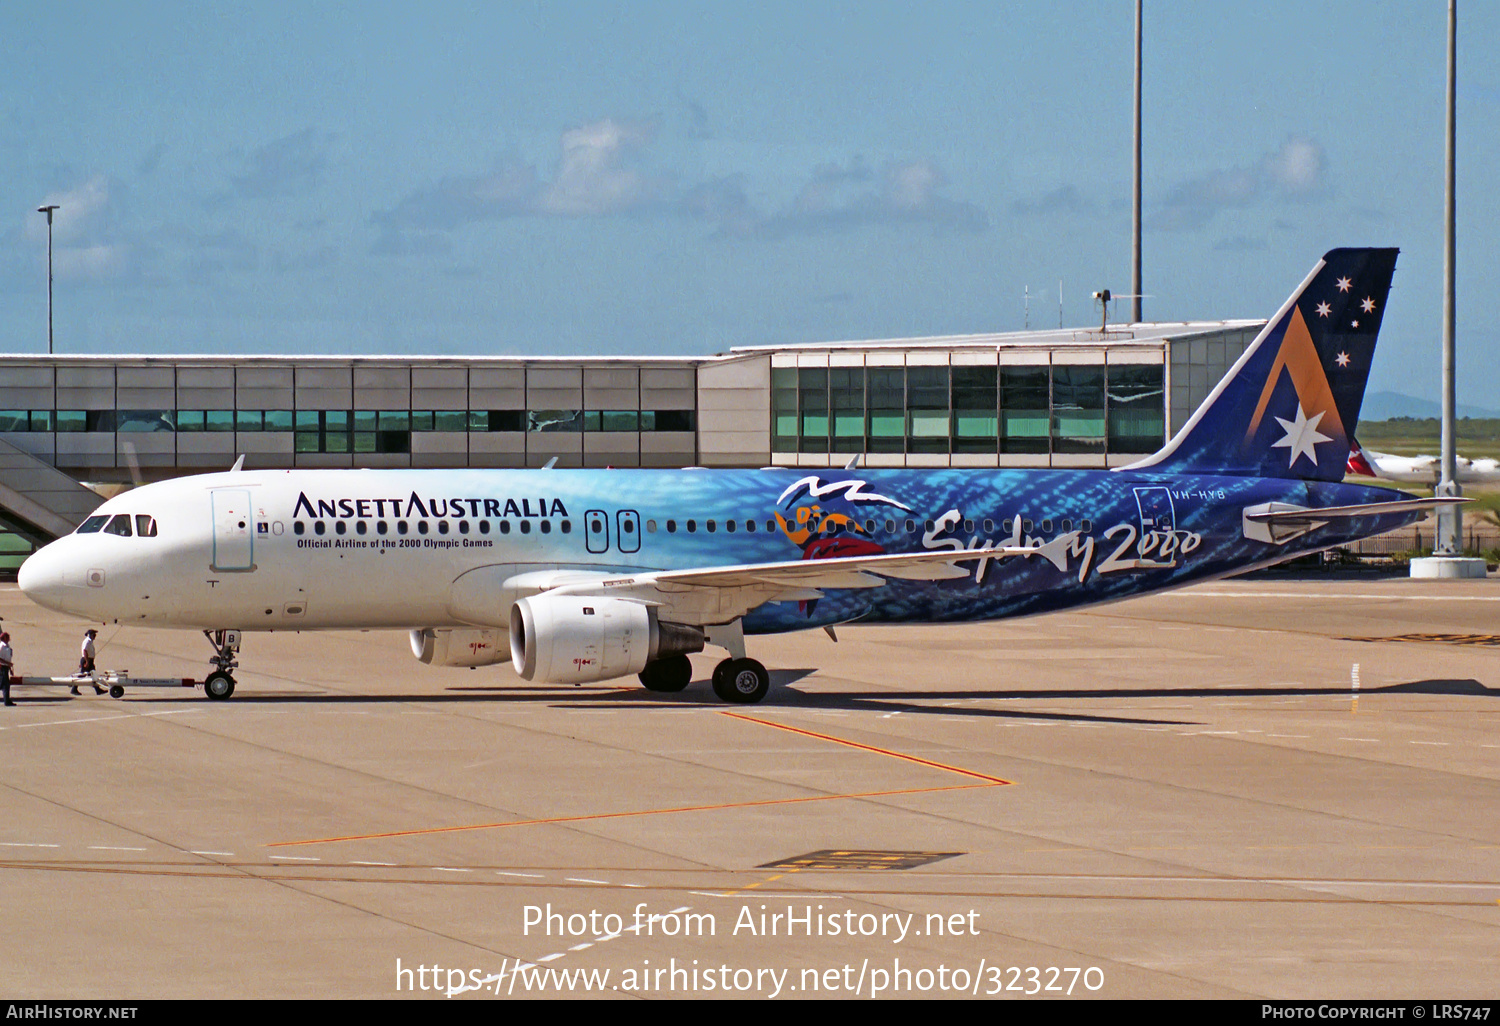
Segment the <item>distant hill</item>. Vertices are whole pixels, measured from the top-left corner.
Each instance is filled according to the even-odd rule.
[[[1389,391],[1383,391],[1367,394],[1362,405],[1360,416],[1361,421],[1381,421],[1399,417],[1406,417],[1422,419],[1441,417],[1441,403]],[[1500,411],[1458,403],[1456,416],[1485,419],[1500,418]]]

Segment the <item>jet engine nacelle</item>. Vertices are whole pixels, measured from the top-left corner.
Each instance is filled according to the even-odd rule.
[[[581,683],[601,681],[640,673],[649,661],[703,650],[705,634],[696,627],[660,622],[655,608],[641,603],[615,598],[543,594],[517,600],[512,607],[510,622],[510,648],[514,669],[524,680],[554,683]]]
[[[510,656],[502,631],[495,629],[428,629],[411,629],[410,640],[414,656],[424,664],[455,667],[474,667],[502,662]]]

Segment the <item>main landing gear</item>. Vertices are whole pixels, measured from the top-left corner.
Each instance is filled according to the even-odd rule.
[[[770,681],[769,674],[763,664],[751,658],[729,658],[718,664],[713,673],[712,684],[715,694],[723,701],[739,704],[753,704],[763,699],[769,691]]]
[[[675,655],[648,664],[638,676],[644,687],[652,692],[670,693],[682,691],[692,680],[692,668],[689,658],[685,655]]]
[[[737,704],[751,704],[761,701],[769,692],[770,676],[764,665],[746,656],[741,620],[735,620],[728,624],[706,626],[703,630],[703,641],[727,650],[731,656],[718,664],[712,674],[712,688],[721,701]],[[680,692],[692,681],[692,668],[687,655],[681,654],[660,659],[648,664],[638,677],[646,689],[658,693]]]
[[[232,696],[235,688],[235,680],[231,672],[239,665],[236,656],[240,647],[240,630],[225,629],[211,632],[206,629],[203,633],[215,650],[215,655],[208,661],[217,668],[204,679],[204,691],[211,700],[225,700]]]

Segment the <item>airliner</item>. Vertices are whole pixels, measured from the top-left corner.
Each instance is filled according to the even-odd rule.
[[[1353,440],[1347,464],[1347,474],[1424,485],[1434,487],[1441,482],[1441,457],[1430,455],[1407,457],[1384,453],[1361,447]],[[1458,484],[1487,484],[1500,482],[1500,462],[1493,458],[1468,459],[1462,456],[1456,456],[1456,479]]]
[[[808,470],[239,470],[144,485],[112,498],[70,534],[32,554],[20,570],[20,588],[39,605],[99,623],[201,629],[214,649],[204,691],[215,700],[231,696],[243,632],[322,629],[407,629],[415,658],[434,666],[475,667],[508,661],[527,682],[583,683],[635,676],[653,692],[680,692],[693,678],[689,656],[711,646],[728,654],[712,672],[713,691],[725,702],[757,703],[771,687],[767,668],[747,654],[747,637],[846,624],[986,621],[1108,602],[1230,575],[1410,524],[1445,501],[1341,482],[1396,261],[1395,249],[1337,249],[1326,254],[1177,434],[1156,454],[1115,470]]]

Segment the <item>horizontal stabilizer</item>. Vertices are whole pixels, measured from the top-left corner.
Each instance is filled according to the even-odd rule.
[[[1424,511],[1473,501],[1469,498],[1453,497],[1435,497],[1330,507],[1314,508],[1295,507],[1278,503],[1269,505],[1285,508],[1265,509],[1245,512],[1245,519],[1261,523],[1294,524],[1364,516],[1416,511]]]
[[[1310,533],[1334,520],[1412,512],[1419,512],[1470,501],[1464,498],[1446,497],[1422,498],[1413,497],[1409,499],[1329,507],[1309,508],[1281,502],[1272,502],[1245,508],[1242,513],[1243,531],[1246,538],[1271,544],[1282,545],[1294,539]]]

